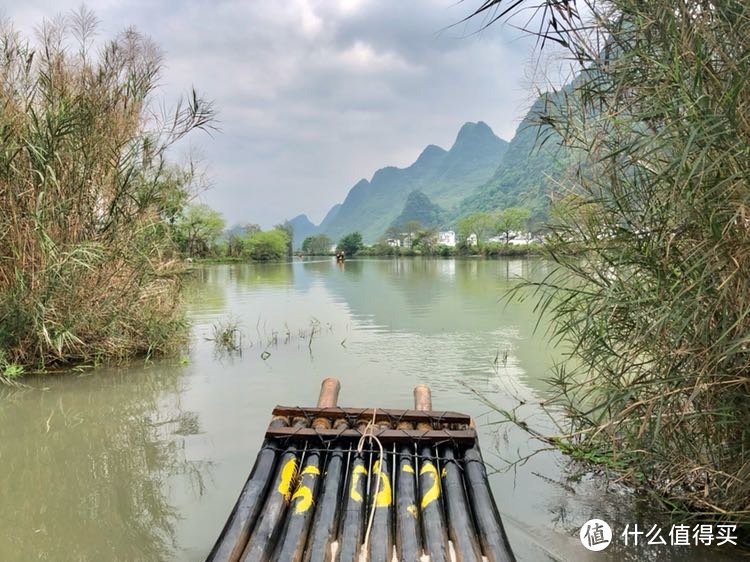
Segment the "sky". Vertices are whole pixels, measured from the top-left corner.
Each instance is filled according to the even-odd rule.
[[[209,135],[197,130],[173,157],[179,161],[188,153],[197,157],[211,186],[197,198],[222,212],[228,224],[257,223],[266,228],[304,212],[317,225],[331,206],[342,201],[353,184],[387,165],[409,166],[429,143],[449,148],[463,122],[483,120],[501,137],[509,141],[533,99],[537,80],[533,39],[510,25],[495,25],[479,33],[481,19],[456,26],[481,0],[319,0],[149,1],[105,0],[85,4],[99,17],[99,39],[111,38],[131,25],[152,38],[164,52],[164,62],[158,95],[169,106],[193,87],[216,105],[219,130]],[[80,0],[28,0],[4,6],[4,16],[28,36],[43,19],[80,7]]]

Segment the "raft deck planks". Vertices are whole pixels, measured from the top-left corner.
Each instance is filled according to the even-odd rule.
[[[415,388],[415,410],[336,407],[340,385],[335,379],[325,379],[316,408],[276,406],[257,460],[238,500],[207,560],[213,562],[362,562],[417,562],[425,554],[432,561],[482,562],[514,562],[514,558],[493,499],[471,417],[461,413],[432,410],[429,388],[422,384]],[[368,443],[358,451],[358,444],[364,435]]]

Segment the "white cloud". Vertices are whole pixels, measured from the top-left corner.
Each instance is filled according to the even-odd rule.
[[[391,51],[378,52],[370,45],[363,41],[355,41],[350,47],[336,53],[334,55],[336,61],[349,69],[359,73],[369,73],[407,71],[416,69],[396,53]]]
[[[485,120],[501,136],[509,139],[529,101],[528,84],[524,84],[524,74],[533,40],[517,40],[510,30],[497,26],[475,36],[462,27],[447,28],[468,14],[472,4],[449,0],[296,0],[265,2],[188,0],[154,3],[141,0],[90,4],[102,22],[101,36],[110,37],[130,24],[151,35],[166,53],[162,89],[171,100],[193,86],[217,102],[223,131],[212,138],[197,135],[191,141],[204,155],[215,187],[203,197],[225,214],[229,222],[248,221],[270,225],[303,211],[319,221],[330,206],[342,199],[357,180],[386,165],[408,165],[430,142],[448,147],[464,121]],[[32,0],[6,8],[7,15],[29,29],[40,17],[79,7],[81,0]]]

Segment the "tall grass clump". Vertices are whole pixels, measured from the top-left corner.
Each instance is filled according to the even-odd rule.
[[[553,381],[571,424],[557,442],[568,451],[597,453],[678,512],[750,526],[750,82],[750,4],[733,0],[690,1],[658,0],[567,1],[544,0],[545,17],[540,36],[567,48],[579,73],[570,86],[549,95],[541,141],[558,138],[581,159],[572,181],[561,187],[546,255],[557,264],[554,274],[536,286],[540,309],[552,316],[555,336],[567,344],[572,359],[558,371]],[[511,2],[487,1],[481,5],[498,17]]]
[[[243,334],[238,321],[230,318],[221,321],[212,325],[212,336],[206,339],[213,342],[217,351],[231,353],[237,352],[242,353],[242,344]]]
[[[84,7],[78,12],[38,26],[36,43],[25,40],[6,20],[0,24],[0,317],[0,350],[8,363],[36,367],[156,352],[168,347],[183,325],[177,302],[178,281],[170,261],[169,224],[185,202],[189,173],[166,164],[166,150],[193,129],[211,127],[212,108],[195,94],[168,113],[159,113],[153,99],[162,61],[156,45],[131,28],[94,49],[97,20]]]

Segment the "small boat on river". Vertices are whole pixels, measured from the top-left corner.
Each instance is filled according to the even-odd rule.
[[[450,562],[507,562],[515,560],[489,485],[472,417],[458,412],[433,411],[429,387],[419,384],[414,391],[414,409],[338,408],[339,381],[330,378],[323,381],[317,408],[276,406],[254,466],[227,521],[207,560],[211,562],[360,562]]]

